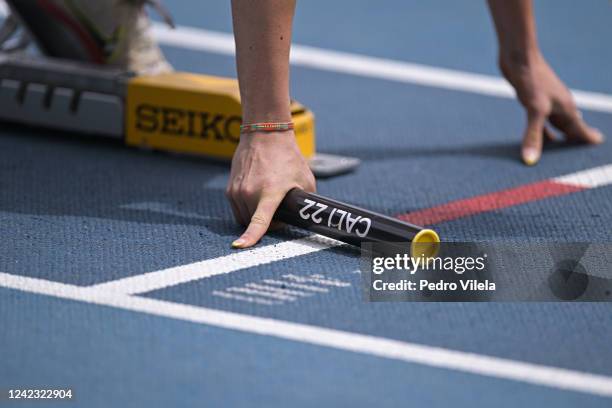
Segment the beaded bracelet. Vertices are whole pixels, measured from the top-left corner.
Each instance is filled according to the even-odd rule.
[[[241,133],[265,132],[286,131],[294,129],[294,122],[264,122],[260,123],[245,124],[240,126]]]

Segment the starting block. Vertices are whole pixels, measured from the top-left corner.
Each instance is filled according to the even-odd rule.
[[[0,53],[0,120],[58,129],[121,140],[128,146],[199,156],[224,161],[230,161],[240,138],[241,110],[238,84],[236,79],[181,72],[147,76],[138,76],[122,70],[60,59]],[[297,144],[317,177],[329,177],[352,171],[359,165],[359,159],[316,153],[314,114],[298,102],[293,101],[290,106]]]

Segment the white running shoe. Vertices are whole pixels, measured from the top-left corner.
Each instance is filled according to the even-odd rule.
[[[150,21],[144,8],[145,4],[150,4],[162,15],[168,24],[173,25],[168,13],[162,7],[158,0],[8,0],[9,5],[25,24],[44,53],[50,56],[78,60],[119,67],[141,74],[155,74],[173,71],[172,67],[167,61],[153,37]]]

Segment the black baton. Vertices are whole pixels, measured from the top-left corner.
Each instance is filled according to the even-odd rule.
[[[440,240],[435,231],[418,226],[378,213],[324,197],[317,194],[306,192],[300,189],[295,188],[288,192],[279,207],[274,218],[285,223],[317,233],[352,245],[359,246],[365,242],[388,244],[410,243],[410,256],[422,256],[431,257],[436,255],[439,247]]]

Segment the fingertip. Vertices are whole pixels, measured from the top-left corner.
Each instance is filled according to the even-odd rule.
[[[232,242],[231,247],[235,249],[240,249],[245,247],[246,241],[241,237]]]
[[[239,249],[247,248],[252,246],[260,240],[257,238],[257,234],[253,232],[252,227],[253,226],[249,226],[243,233],[239,238],[232,242],[232,248]]]
[[[524,163],[528,166],[533,166],[537,164],[541,156],[541,154],[540,150],[534,147],[524,147],[522,150],[522,159]]]
[[[569,130],[565,132],[568,139],[581,141],[590,144],[600,144],[604,142],[605,138],[601,131],[598,129],[590,126],[580,118],[575,124],[574,128]]]
[[[593,135],[591,141],[592,144],[600,144],[604,142],[605,141],[605,137],[604,135],[599,129],[593,128],[592,131]]]
[[[267,227],[260,224],[255,223],[251,222],[251,224],[247,228],[245,232],[241,236],[241,237],[232,243],[232,247],[241,249],[246,248],[253,246],[258,243],[260,239],[264,236],[267,230]]]
[[[534,166],[539,160],[542,153],[543,141],[546,132],[545,125],[542,115],[528,116],[528,123],[523,138],[521,156],[524,163],[528,166]]]

